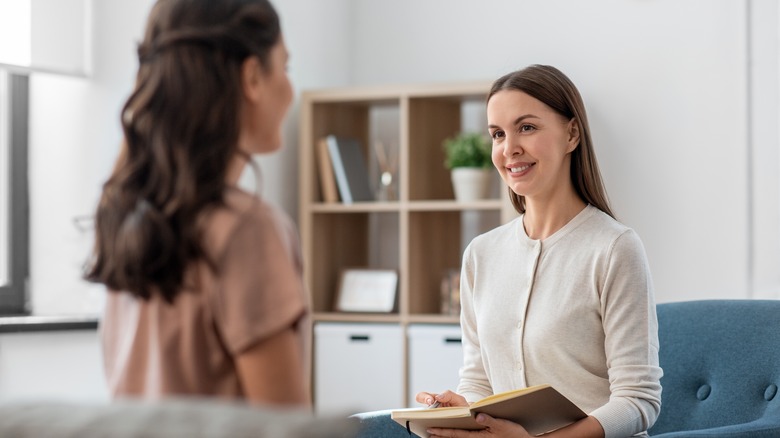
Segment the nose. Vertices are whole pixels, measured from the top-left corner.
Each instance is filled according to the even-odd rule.
[[[503,155],[508,158],[515,156],[522,155],[524,152],[519,136],[508,134],[506,138],[505,137]]]

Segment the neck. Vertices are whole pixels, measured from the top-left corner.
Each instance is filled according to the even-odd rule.
[[[226,184],[229,186],[237,186],[243,172],[247,164],[247,158],[241,155],[235,154],[228,167],[226,174]]]
[[[523,221],[526,233],[531,239],[538,240],[542,240],[552,235],[568,223],[586,207],[586,203],[583,201],[572,191],[570,195],[565,200],[557,199],[553,200],[551,199],[541,200],[525,197],[525,203],[526,209]]]

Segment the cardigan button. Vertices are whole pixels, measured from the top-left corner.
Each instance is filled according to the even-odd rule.
[[[711,392],[711,389],[710,385],[704,384],[698,390],[696,395],[698,399],[698,400],[702,401],[708,398]]]
[[[770,384],[766,389],[764,395],[764,397],[766,401],[770,401],[774,398],[777,393],[778,389],[777,385],[773,384]]]

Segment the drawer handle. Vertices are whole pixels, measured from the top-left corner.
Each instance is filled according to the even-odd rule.
[[[449,344],[454,343],[458,343],[458,344],[462,343],[462,339],[460,338],[445,338],[445,343]]]
[[[366,335],[351,335],[350,338],[351,341],[356,341],[367,342],[370,340],[370,336]]]

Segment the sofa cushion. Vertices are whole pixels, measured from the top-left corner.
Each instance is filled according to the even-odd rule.
[[[307,411],[253,406],[241,403],[200,399],[178,399],[152,403],[128,400],[108,404],[77,402],[21,401],[0,403],[0,437],[31,437],[91,438],[106,437],[119,438],[132,437],[159,438],[189,437],[198,438],[236,437],[329,438],[354,436],[359,426],[356,420],[342,418],[316,418]]]

